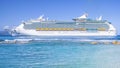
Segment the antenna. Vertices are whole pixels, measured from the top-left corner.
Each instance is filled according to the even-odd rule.
[[[47,16],[46,20],[48,21],[49,19]]]

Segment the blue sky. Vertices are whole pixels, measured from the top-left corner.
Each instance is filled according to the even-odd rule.
[[[0,0],[0,29],[1,31],[3,27],[7,25],[10,26],[15,26],[19,25],[22,20],[26,20],[25,21],[33,18],[34,19],[38,17],[43,14],[46,16],[44,17],[49,17],[49,19],[64,20],[71,20],[73,18],[77,17],[81,15],[85,12],[86,12],[90,15],[87,17],[94,19],[95,19],[101,15],[103,16],[103,19],[110,21],[117,29],[120,34],[120,26],[119,28],[120,24],[120,10],[119,3],[120,5],[120,0]]]

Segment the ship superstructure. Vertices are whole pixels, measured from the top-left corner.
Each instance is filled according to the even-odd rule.
[[[24,22],[14,29],[15,32],[21,35],[27,35],[42,36],[116,36],[116,30],[113,25],[109,22],[105,20],[102,20],[102,17],[99,18],[95,20],[89,19],[87,19],[87,16],[89,15],[85,14],[81,16],[74,19],[72,20],[74,21],[63,21],[49,20],[44,18],[43,15],[38,18],[39,19],[32,20],[25,22]]]

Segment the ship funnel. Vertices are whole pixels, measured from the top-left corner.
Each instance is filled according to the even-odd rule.
[[[38,19],[40,21],[45,21],[44,16],[45,15],[41,15]]]
[[[98,19],[97,17],[97,20],[102,20],[102,16],[101,15]]]
[[[82,19],[87,18],[88,14],[86,13],[81,16],[77,18],[79,19]]]
[[[77,18],[73,19],[74,21],[80,21],[83,22],[83,19],[86,19],[88,15],[87,13],[83,14],[82,16],[78,17]],[[85,20],[84,20],[85,21]]]
[[[38,18],[39,20],[43,19],[44,15],[42,15]]]

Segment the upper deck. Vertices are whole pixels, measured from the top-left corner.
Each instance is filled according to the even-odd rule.
[[[101,29],[105,31],[107,31],[109,29],[109,25],[107,24],[111,24],[105,20],[101,20],[101,16],[100,18],[95,20],[89,19],[86,18],[87,15],[81,15],[83,16],[73,19],[73,21],[54,21],[56,20],[49,21],[51,20],[46,20],[42,17],[44,16],[38,18],[37,20],[27,21],[29,22],[24,23],[24,28],[27,29],[31,29],[44,28],[48,30],[50,29],[48,28],[54,29],[55,27],[56,31],[58,28],[60,30],[62,28],[66,28],[67,29],[68,28],[73,30],[77,30],[82,28],[83,29],[90,31],[94,31],[101,30]]]

